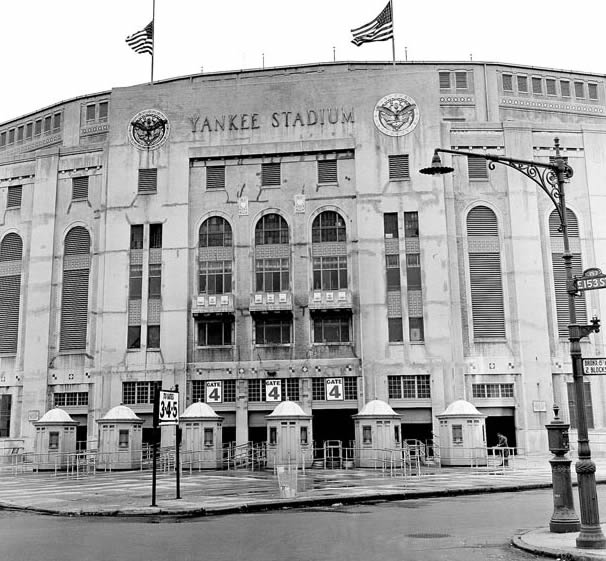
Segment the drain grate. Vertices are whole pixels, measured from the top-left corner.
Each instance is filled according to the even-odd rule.
[[[438,538],[443,538],[452,537],[448,534],[442,533],[415,533],[411,534],[407,534],[406,537],[415,538],[431,539]]]

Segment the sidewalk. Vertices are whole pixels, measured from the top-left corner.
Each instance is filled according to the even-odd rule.
[[[176,499],[176,478],[174,473],[157,473],[156,506],[151,506],[151,489],[152,475],[150,471],[98,472],[77,478],[63,473],[28,473],[12,475],[7,471],[0,472],[0,508],[27,510],[43,513],[71,516],[153,516],[191,517],[309,506],[423,498],[514,491],[551,487],[551,469],[547,457],[526,458],[507,469],[434,468],[421,476],[404,477],[400,474],[371,470],[309,470],[297,473],[288,486],[271,471],[207,471],[182,474],[180,499]],[[568,554],[568,559],[606,559],[606,551],[580,550],[575,547],[576,534],[553,534],[544,529],[538,529],[513,538],[514,545],[537,554],[558,557]],[[606,484],[606,458],[597,458],[596,480]]]

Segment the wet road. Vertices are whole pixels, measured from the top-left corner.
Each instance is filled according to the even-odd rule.
[[[313,561],[332,560],[365,561],[379,557],[383,560],[426,561],[455,561],[528,560],[536,557],[509,546],[510,538],[517,532],[547,525],[552,511],[552,490],[377,503],[373,504],[285,510],[263,513],[230,515],[193,519],[66,518],[0,510],[0,558],[4,561],[118,561],[240,561]],[[605,486],[599,486],[600,499],[606,495]]]

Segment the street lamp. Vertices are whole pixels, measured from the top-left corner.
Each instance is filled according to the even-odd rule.
[[[425,175],[440,175],[453,172],[454,168],[441,164],[439,152],[478,158],[489,161],[488,168],[493,171],[496,163],[505,165],[523,174],[537,184],[553,203],[559,216],[564,246],[563,258],[566,274],[570,323],[568,327],[573,376],[575,392],[578,435],[578,460],[575,466],[578,480],[581,521],[580,533],[576,540],[577,548],[606,549],[606,540],[600,526],[595,475],[596,468],[591,456],[588,437],[586,412],[585,408],[581,345],[580,340],[593,332],[599,332],[599,320],[595,317],[589,325],[577,325],[574,297],[577,291],[572,269],[572,256],[569,245],[564,183],[573,175],[573,170],[560,155],[559,138],[554,138],[555,158],[548,163],[539,162],[510,158],[502,156],[439,148],[435,149],[431,166],[420,170]]]

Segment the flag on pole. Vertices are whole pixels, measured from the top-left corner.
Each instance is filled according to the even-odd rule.
[[[153,19],[145,28],[127,37],[125,41],[136,53],[147,53],[153,56]]]
[[[352,43],[359,47],[362,43],[382,41],[393,39],[393,22],[391,6],[391,1],[386,6],[376,18],[364,25],[351,30],[353,37]]]

